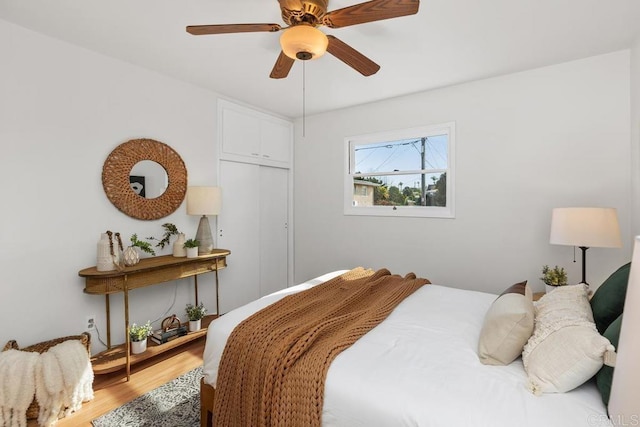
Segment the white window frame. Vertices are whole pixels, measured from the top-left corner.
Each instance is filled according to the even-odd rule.
[[[441,124],[361,135],[345,137],[344,176],[344,215],[372,216],[409,217],[455,218],[455,121]],[[448,164],[446,170],[441,171],[447,173],[446,207],[428,206],[353,206],[353,180],[361,175],[354,174],[355,164],[354,148],[358,145],[415,138],[434,136],[448,134]],[[404,175],[408,173],[418,173],[422,171],[398,171],[397,175]]]

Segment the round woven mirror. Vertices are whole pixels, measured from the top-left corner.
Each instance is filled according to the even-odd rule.
[[[186,194],[187,182],[187,173],[185,165],[179,154],[166,144],[150,139],[134,139],[121,144],[112,151],[105,161],[102,173],[102,181],[104,190],[108,198],[119,210],[133,218],[144,220],[153,220],[163,218],[174,212],[182,203]],[[147,160],[160,164],[166,173],[166,188],[162,194],[153,198],[146,198],[138,194],[140,192],[136,186],[140,185],[141,176],[130,177],[132,170],[137,163]],[[131,187],[133,183],[136,191]]]

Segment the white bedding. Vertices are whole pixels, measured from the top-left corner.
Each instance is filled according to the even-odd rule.
[[[590,382],[568,393],[535,396],[526,389],[526,376],[520,358],[508,366],[491,366],[480,364],[477,355],[477,345],[484,315],[497,295],[432,285],[426,285],[402,302],[385,321],[369,332],[334,360],[327,374],[322,418],[323,426],[365,426],[504,427],[568,427],[581,426],[598,427],[611,425],[596,387]],[[204,354],[204,368],[205,382],[214,386],[219,362],[227,339],[234,327],[246,317],[287,295],[307,289],[344,272],[344,270],[329,273],[299,285],[262,298],[228,313],[210,324]]]

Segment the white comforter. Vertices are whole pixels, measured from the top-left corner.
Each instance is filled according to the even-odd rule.
[[[502,427],[570,427],[579,426],[598,427],[611,425],[594,383],[588,383],[570,393],[535,396],[526,389],[526,376],[520,359],[508,366],[489,366],[480,364],[476,352],[478,339],[484,316],[496,295],[428,284],[402,302],[385,321],[369,332],[335,359],[327,373],[322,421],[324,426],[365,426]],[[262,298],[230,312],[213,322],[208,331],[204,357],[205,382],[215,386],[218,366],[226,340],[235,326],[246,317],[285,296],[314,286],[345,271],[337,271]]]

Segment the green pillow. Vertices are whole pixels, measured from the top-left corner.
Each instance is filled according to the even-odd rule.
[[[604,365],[597,373],[595,377],[597,386],[600,392],[604,404],[608,405],[611,390],[614,368]],[[606,338],[617,348],[619,339],[622,319],[622,315],[620,315],[606,330],[603,335]]]
[[[591,300],[591,306],[595,323],[598,331],[603,334],[610,324],[621,315],[623,311],[630,269],[631,263],[627,263],[611,274],[595,292]]]

